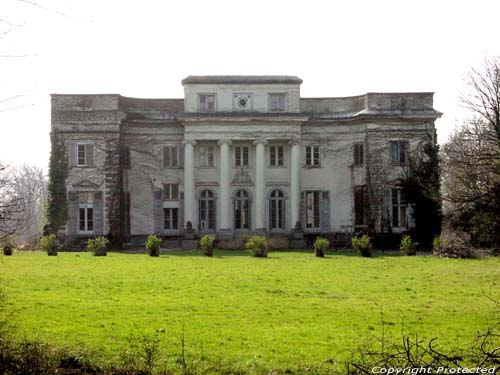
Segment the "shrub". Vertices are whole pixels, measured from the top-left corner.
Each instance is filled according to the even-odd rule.
[[[434,244],[439,245],[438,247],[434,246],[433,251],[433,255],[438,256],[444,258],[472,258],[476,256],[476,255],[469,242],[465,235],[463,233],[447,228],[442,231],[441,235],[438,240],[434,239]]]
[[[441,246],[441,240],[439,235],[436,235],[433,240],[432,244],[433,250],[433,252],[438,252],[440,250]]]
[[[87,242],[87,251],[88,251],[92,252],[94,256],[107,256],[107,247],[109,243],[109,241],[104,237],[97,237],[94,239],[89,239]]]
[[[58,252],[59,248],[60,250],[61,245],[59,241],[54,234],[43,236],[40,239],[40,245],[39,245],[41,250],[46,252],[50,256],[57,256]]]
[[[208,234],[203,236],[200,240],[200,248],[202,252],[205,256],[213,256],[213,250],[214,246],[215,236],[211,234]]]
[[[150,234],[147,239],[145,245],[146,251],[150,254],[148,255],[158,257],[159,255],[160,248],[161,242],[161,238],[160,238],[154,234]]]
[[[251,251],[253,256],[256,257],[267,257],[269,246],[268,240],[264,237],[260,236],[253,236],[246,242],[245,246],[247,250]]]
[[[13,255],[13,253],[14,247],[12,245],[8,244],[4,246],[3,250],[3,254],[7,256],[9,256]]]
[[[329,240],[325,238],[321,237],[317,237],[314,243],[315,256],[320,257],[324,257],[325,253],[328,248],[330,244]]]
[[[405,254],[409,256],[416,255],[416,251],[418,244],[417,242],[412,241],[412,237],[408,235],[404,235],[401,240],[400,246],[400,250]]]
[[[372,253],[372,246],[371,241],[369,236],[365,234],[366,235],[364,235],[360,237],[353,237],[352,240],[352,244],[353,248],[359,252],[364,257],[371,257]]]

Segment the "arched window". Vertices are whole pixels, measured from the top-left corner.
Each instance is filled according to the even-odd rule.
[[[209,190],[203,190],[200,196],[199,203],[199,207],[200,229],[201,231],[208,230],[215,230],[216,225],[215,216],[215,203],[214,194]]]
[[[235,193],[234,210],[234,229],[250,229],[250,209],[248,192],[244,190],[240,190]]]
[[[269,210],[270,220],[270,230],[277,229],[285,229],[285,200],[282,191],[279,190],[275,190],[271,192],[269,204],[270,204]]]

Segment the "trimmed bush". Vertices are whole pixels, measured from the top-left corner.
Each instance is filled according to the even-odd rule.
[[[208,234],[203,236],[200,240],[200,248],[203,254],[210,257],[213,256],[213,250],[214,246],[215,236],[211,234]]]
[[[7,256],[9,256],[13,255],[14,247],[12,245],[8,244],[4,246],[3,250],[3,254]]]
[[[268,241],[265,237],[259,236],[253,236],[249,238],[245,245],[245,248],[250,251],[254,257],[267,257],[268,253],[269,245]]]
[[[365,234],[366,235],[364,235],[360,237],[353,237],[352,240],[352,247],[356,250],[364,257],[371,257],[372,253],[372,246],[371,241],[369,236]]]
[[[412,256],[416,255],[416,251],[417,249],[418,243],[413,241],[410,235],[404,235],[401,240],[400,247],[401,252],[406,255],[411,256]]]
[[[48,256],[57,256],[58,252],[61,247],[61,245],[59,241],[55,235],[51,234],[52,235],[41,236],[39,246],[41,250],[47,252]]]
[[[104,237],[97,237],[94,239],[89,239],[87,242],[87,251],[92,252],[94,256],[107,256],[107,248],[109,244],[109,240]]]
[[[158,257],[159,255],[161,242],[161,238],[160,238],[154,234],[150,234],[147,239],[145,245],[146,250],[149,254],[151,256]]]
[[[317,237],[314,243],[314,248],[316,257],[324,257],[325,253],[329,247],[330,243],[328,239],[321,237]]]

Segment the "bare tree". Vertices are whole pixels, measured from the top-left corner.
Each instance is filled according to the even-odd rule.
[[[487,245],[500,244],[500,173],[500,57],[494,57],[485,60],[483,70],[472,69],[467,77],[466,82],[469,91],[461,96],[462,105],[471,112],[471,119],[467,119],[451,136],[448,142],[443,146],[443,177],[444,197],[447,203],[453,223],[472,234],[490,238],[480,242]],[[492,233],[493,238],[487,234]]]
[[[41,222],[43,214],[46,194],[46,179],[41,168],[26,165],[16,168],[0,166],[0,240],[15,236],[17,237],[17,241],[25,243],[38,237],[41,231]]]

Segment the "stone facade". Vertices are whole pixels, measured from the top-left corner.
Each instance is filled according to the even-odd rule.
[[[214,233],[221,238],[231,238],[241,233],[292,234],[297,221],[301,222],[304,234],[323,234],[349,232],[371,226],[374,231],[405,231],[413,227],[412,206],[397,189],[397,181],[407,165],[408,154],[418,152],[425,142],[435,143],[435,121],[441,114],[433,109],[433,93],[369,93],[361,96],[341,98],[300,98],[300,78],[288,76],[190,76],[183,80],[185,99],[136,99],[116,95],[52,95],[52,131],[64,140],[68,167],[68,222],[64,231],[69,238],[111,234],[115,238],[126,241],[155,233],[171,239],[182,238],[188,220],[192,224],[195,234]]]

